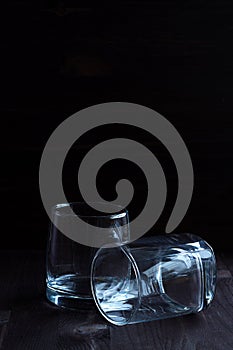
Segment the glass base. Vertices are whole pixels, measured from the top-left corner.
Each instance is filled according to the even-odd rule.
[[[80,278],[79,276],[72,274],[68,274],[60,276],[55,279],[51,279],[47,282],[46,295],[48,300],[54,304],[60,307],[72,309],[84,309],[89,308],[93,305],[94,308],[94,302],[91,294],[90,285],[90,278]]]
[[[92,306],[94,309],[95,305],[93,299],[84,299],[71,295],[69,295],[65,293],[60,291],[54,290],[47,286],[46,291],[46,296],[49,301],[56,305],[60,307],[71,309],[90,309]]]

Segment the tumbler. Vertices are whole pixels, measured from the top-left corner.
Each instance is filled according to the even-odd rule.
[[[86,301],[93,299],[90,284],[90,275],[91,263],[98,248],[96,248],[81,244],[69,238],[60,231],[57,227],[61,227],[67,232],[75,229],[75,216],[77,215],[83,222],[84,230],[76,234],[81,234],[90,235],[90,225],[101,228],[107,228],[107,233],[113,242],[127,242],[129,239],[128,211],[119,206],[115,206],[116,212],[110,214],[95,211],[90,205],[92,203],[79,202],[54,205],[52,209],[52,219],[48,242],[47,253],[47,266],[46,293],[48,300],[59,306],[71,308],[83,307]],[[97,205],[101,208],[101,202]]]
[[[144,237],[128,245],[117,244],[113,247],[103,246],[96,253],[91,266],[91,287],[94,300],[101,314],[111,323],[117,325],[122,325],[174,317],[198,312],[204,309],[210,304],[214,297],[216,281],[216,263],[213,250],[209,244],[200,237],[193,234],[185,233],[179,234],[162,235],[151,237]]]

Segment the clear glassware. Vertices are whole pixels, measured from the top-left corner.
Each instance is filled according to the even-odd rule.
[[[103,247],[98,250],[93,260],[91,270],[91,286],[94,299],[97,306],[102,315],[111,323],[117,325],[122,325],[173,317],[198,312],[204,309],[210,304],[214,297],[216,280],[216,263],[213,250],[208,243],[198,236],[191,234],[172,234],[142,238],[126,246],[117,244],[115,248]]]
[[[67,230],[71,229],[74,224],[74,216],[76,215],[85,222],[85,234],[88,234],[88,224],[98,227],[103,227],[108,228],[107,232],[114,241],[119,242],[119,240],[123,242],[127,242],[129,238],[128,219],[128,211],[119,206],[115,206],[117,211],[113,214],[104,214],[97,212],[84,202],[75,202],[55,205],[52,209],[53,221],[51,225],[47,248],[47,262],[46,295],[49,301],[59,306],[71,308],[84,307],[85,303],[93,299],[90,286],[90,270],[92,261],[95,254],[98,249],[80,244],[64,235],[56,226],[65,228]],[[54,226],[58,221],[60,225]],[[101,207],[101,202],[97,204]],[[121,227],[125,225],[123,230]]]

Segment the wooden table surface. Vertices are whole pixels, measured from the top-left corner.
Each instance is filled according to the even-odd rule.
[[[216,296],[210,308],[198,314],[170,319],[120,327],[109,325],[96,309],[71,311],[58,308],[47,301],[45,295],[45,275],[44,252],[40,251],[2,251],[0,255],[0,350],[7,350],[56,350],[81,350],[85,349],[104,350],[142,350],[154,350],[158,349],[171,350],[179,349],[186,350],[198,349],[217,350],[233,350],[233,257],[228,253],[217,255],[218,273]]]

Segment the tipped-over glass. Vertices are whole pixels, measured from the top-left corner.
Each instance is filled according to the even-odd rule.
[[[215,291],[216,277],[216,264],[213,250],[205,240],[193,234],[172,234],[142,238],[126,246],[116,242],[116,247],[103,247],[98,250],[93,260],[91,270],[91,287],[95,302],[102,315],[111,323],[117,325],[122,325],[173,317],[199,312],[207,307],[213,299]]]

